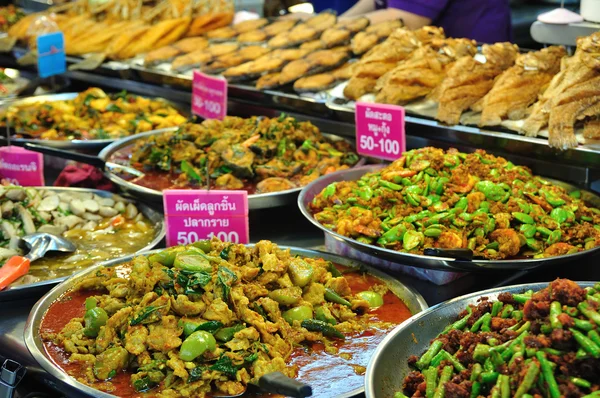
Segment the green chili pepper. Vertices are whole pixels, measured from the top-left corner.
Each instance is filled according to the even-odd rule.
[[[246,328],[247,327],[241,324],[237,325],[220,329],[214,334],[215,339],[220,341],[221,342],[227,342],[233,339],[235,334],[240,331]]]
[[[328,316],[325,310],[322,306],[319,306],[315,308],[315,318],[318,320],[328,323],[332,325],[336,325],[337,321],[332,317]]]
[[[321,332],[324,336],[328,337],[332,337],[342,339],[346,337],[330,324],[326,322],[321,321],[314,319],[306,319],[301,322],[301,326],[306,329],[310,331]]]
[[[329,288],[326,288],[324,298],[328,301],[339,304],[349,307],[351,307],[351,303],[350,302],[339,295],[333,290]]]

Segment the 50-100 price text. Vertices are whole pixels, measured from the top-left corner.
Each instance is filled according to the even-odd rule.
[[[377,148],[386,153],[394,155],[400,155],[400,143],[395,140],[385,138],[381,138],[377,140],[371,136],[366,136],[364,135],[360,137],[359,145],[361,149],[370,151]]]

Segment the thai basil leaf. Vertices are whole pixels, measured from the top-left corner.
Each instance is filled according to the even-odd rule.
[[[232,362],[229,356],[223,355],[208,369],[218,371],[226,375],[231,378],[235,377],[238,369]]]
[[[165,307],[166,306],[148,306],[141,311],[136,318],[133,319],[130,323],[131,327],[142,323],[150,323],[154,322],[158,320],[157,317],[153,317],[149,319],[148,319],[151,315],[155,314],[156,311]]]
[[[223,300],[227,301],[229,297],[230,293],[231,286],[238,280],[236,274],[227,268],[222,266],[219,266],[217,274],[217,283],[221,286],[223,294]]]

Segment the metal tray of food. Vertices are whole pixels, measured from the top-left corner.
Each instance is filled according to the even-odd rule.
[[[365,376],[365,393],[367,398],[376,398],[393,397],[396,391],[401,391],[405,376],[411,371],[407,362],[409,356],[414,355],[418,356],[425,352],[431,340],[439,335],[446,326],[457,320],[457,315],[470,304],[477,305],[479,298],[486,297],[493,300],[501,293],[507,292],[515,294],[524,292],[531,289],[537,291],[547,287],[549,283],[534,283],[495,288],[461,296],[436,305],[412,317],[396,328],[380,343],[372,357]],[[593,282],[577,282],[579,286],[584,287],[593,286]]]
[[[288,190],[276,192],[248,195],[248,205],[250,210],[282,206],[294,202],[302,189],[301,187]],[[161,191],[156,190],[141,186],[125,180],[110,170],[105,171],[105,176],[118,186],[122,191],[127,193],[144,201],[148,201],[162,204],[163,196]],[[108,146],[101,151],[98,156],[105,161],[109,161],[112,155],[121,149],[132,145],[138,140],[150,136],[178,130],[175,128],[167,128],[148,132],[125,138],[117,141]],[[324,136],[331,139],[342,139],[333,135],[323,133]],[[365,159],[361,158],[356,166],[361,166],[365,163]]]
[[[85,140],[48,140],[28,138],[11,138],[18,146],[22,146],[26,143],[32,143],[62,149],[68,149],[90,151],[97,151],[116,141],[113,139]],[[5,107],[9,106],[34,104],[40,102],[49,102],[71,100],[77,97],[80,93],[72,93],[52,94],[28,97],[5,102],[1,105]],[[189,115],[189,109],[185,109],[178,105],[170,101],[162,99],[164,102],[180,111],[184,115]]]
[[[25,297],[30,297],[35,294],[46,291],[52,286],[64,281],[69,276],[65,276],[23,285],[19,285],[0,291],[0,302],[5,301],[19,299]],[[153,224],[155,233],[153,239],[144,247],[139,251],[147,251],[157,246],[163,239],[166,233],[163,215],[157,211],[151,208],[142,202],[137,202],[136,205],[141,211],[144,216]],[[106,191],[92,189],[63,187],[39,187],[35,188],[59,193],[66,192],[70,192],[91,193],[106,198],[113,197],[113,193]]]
[[[74,287],[77,282],[103,266],[115,266],[129,261],[136,256],[129,256],[100,264],[82,271],[60,285],[55,287],[37,302],[30,312],[25,328],[24,336],[26,345],[33,358],[68,392],[70,396],[113,397],[113,395],[96,390],[76,380],[65,373],[49,358],[45,352],[44,344],[38,332],[45,313],[54,302]],[[320,258],[351,268],[364,270],[379,279],[398,297],[403,301],[412,313],[418,313],[426,309],[428,305],[420,294],[414,289],[380,271],[361,263],[328,253],[300,248],[290,248],[292,254]],[[354,390],[341,393],[335,398],[347,398],[356,396],[364,392],[363,387]],[[149,251],[138,255],[148,255],[157,251]],[[282,245],[281,249],[287,249]]]
[[[323,117],[331,116],[333,113],[327,106],[328,95],[326,91],[312,94],[298,94],[290,90],[289,92],[274,90],[260,90],[249,84],[240,84],[230,83],[228,86],[228,97],[231,99],[261,104],[263,106],[273,107],[279,109],[293,111]],[[139,80],[147,83],[171,86],[190,89],[192,86],[192,77],[191,72],[182,74],[160,70],[156,68],[149,68],[135,64],[133,64],[130,69],[139,75]]]
[[[326,187],[333,182],[344,181],[353,181],[357,180],[366,173],[375,172],[387,165],[369,165],[352,169],[335,172],[324,176],[314,181],[305,187],[298,197],[298,205],[303,215],[314,225],[330,236],[345,243],[358,250],[367,254],[400,264],[429,269],[455,272],[460,271],[480,272],[485,271],[497,271],[501,270],[508,271],[533,269],[542,266],[548,267],[563,263],[575,261],[600,252],[600,246],[573,254],[537,259],[485,260],[476,259],[470,260],[459,260],[454,258],[438,257],[400,252],[360,242],[354,239],[342,235],[330,230],[315,220],[308,208],[309,203]],[[592,192],[582,190],[568,183],[547,179],[570,192],[577,190],[581,191],[581,199],[596,206],[600,206],[600,197]]]

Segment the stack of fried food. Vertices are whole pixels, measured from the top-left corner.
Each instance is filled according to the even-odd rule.
[[[349,69],[351,76],[344,88],[344,96],[356,101],[367,94],[373,94],[376,102],[403,105],[422,99],[438,108],[432,110],[437,120],[450,125],[460,123],[465,112],[471,111],[462,123],[484,126],[503,126],[534,137],[547,128],[550,146],[565,149],[577,146],[578,142],[575,132],[577,128],[583,128],[583,138],[587,140],[600,140],[600,32],[578,39],[575,55],[568,58],[564,47],[553,46],[537,51],[521,53],[516,45],[509,43],[484,44],[477,55],[474,42],[464,39],[446,38],[441,28],[425,27],[415,31],[399,27],[384,41],[371,49]],[[330,82],[332,77],[318,76],[321,80]]]
[[[101,58],[118,60],[127,59],[159,47],[169,45],[184,37],[197,36],[216,28],[227,25],[233,20],[233,6],[224,0],[202,0],[194,1],[172,0],[162,0],[149,6],[141,0],[111,0],[95,7],[86,1],[80,0],[50,9],[47,12],[29,15],[13,26],[8,33],[10,37],[23,41],[34,39],[31,27],[41,17],[45,17],[55,22],[58,28],[64,34],[66,53],[70,55],[80,55],[92,53],[102,54]]]
[[[585,139],[600,139],[600,31],[587,37],[579,38],[576,51],[573,57],[563,59],[560,72],[554,76],[548,87],[533,107],[522,128],[522,132],[529,136],[534,136],[547,125],[549,133],[549,142],[552,147],[567,148],[577,146],[577,140],[575,136],[575,127],[577,123],[583,124],[583,135]]]

